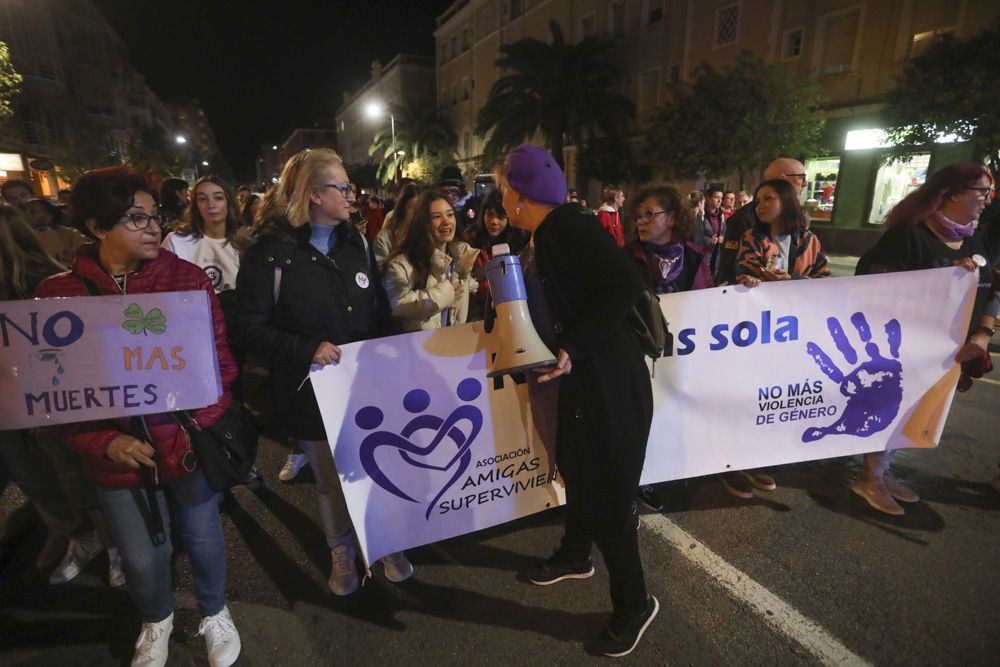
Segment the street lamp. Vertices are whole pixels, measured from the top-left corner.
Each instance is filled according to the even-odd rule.
[[[383,113],[387,113],[390,119],[391,137],[392,144],[391,147],[393,154],[398,157],[402,157],[403,151],[396,151],[395,121],[393,113],[387,109],[379,101],[370,101],[365,108],[365,113],[368,118],[373,119],[378,119],[382,117]],[[399,182],[400,161],[397,159],[394,177],[395,183]]]
[[[183,135],[179,134],[175,136],[175,140],[177,144],[183,145],[187,143],[187,138]]]

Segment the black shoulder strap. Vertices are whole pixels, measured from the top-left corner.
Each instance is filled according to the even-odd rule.
[[[86,290],[90,296],[101,296],[102,294],[98,289],[94,283],[90,280],[78,274],[78,277]]]

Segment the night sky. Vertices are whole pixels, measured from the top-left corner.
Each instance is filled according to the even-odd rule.
[[[455,0],[343,0],[337,3],[314,0],[244,0],[240,2],[211,0],[93,0],[127,45],[133,66],[162,100],[198,98],[224,154],[240,180],[253,177],[253,162],[260,144],[279,143],[293,127],[311,127],[318,121],[329,118],[329,127],[346,90],[355,91],[369,79],[371,62],[377,58],[384,64],[400,53],[433,56],[435,20]]]

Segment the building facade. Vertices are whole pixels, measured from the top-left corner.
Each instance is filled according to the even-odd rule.
[[[926,179],[929,172],[972,155],[965,144],[939,144],[902,165],[883,166],[882,100],[909,59],[942,32],[968,38],[1000,17],[1000,3],[990,0],[831,0],[822,4],[787,0],[459,0],[437,19],[436,42],[438,105],[451,122],[459,140],[458,153],[465,168],[477,164],[485,142],[475,135],[476,116],[501,73],[495,65],[500,45],[528,37],[549,41],[549,20],[558,21],[567,40],[576,41],[593,34],[616,40],[615,58],[622,72],[618,91],[634,100],[638,114],[629,142],[644,145],[643,117],[666,100],[674,84],[691,80],[699,63],[725,69],[744,51],[789,68],[798,77],[815,81],[820,87],[827,124],[821,154],[802,156],[809,180],[804,202],[824,243],[841,252],[860,252],[871,245],[890,207]],[[576,183],[574,146],[568,146],[565,157],[570,183],[593,193],[600,184]],[[722,185],[737,187],[735,176]]]
[[[172,114],[150,89],[142,76],[129,66],[128,53],[122,41],[96,8],[86,0],[0,0],[0,40],[8,44],[15,69],[23,76],[20,93],[14,102],[15,112],[0,132],[0,179],[17,178],[31,182],[39,196],[54,196],[61,185],[56,169],[61,155],[96,150],[117,160],[126,160],[128,147],[133,138],[144,130],[156,127],[171,133],[174,125]]]
[[[371,77],[360,90],[352,94],[345,93],[343,103],[336,112],[335,121],[339,151],[345,163],[350,165],[369,164],[376,161],[367,154],[376,134],[392,122],[389,113],[392,108],[407,107],[414,109],[435,103],[435,64],[433,59],[410,55],[400,54],[383,67],[377,60],[372,64]],[[373,118],[368,109],[373,105],[381,110],[381,115]]]

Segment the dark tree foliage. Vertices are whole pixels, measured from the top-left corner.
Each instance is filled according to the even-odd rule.
[[[634,114],[634,105],[627,97],[609,91],[621,76],[609,57],[617,43],[594,36],[588,37],[575,44],[566,43],[558,22],[550,21],[551,43],[529,38],[500,46],[501,57],[495,63],[503,72],[490,91],[487,101],[479,112],[476,132],[485,139],[489,135],[485,151],[487,162],[495,162],[505,152],[539,134],[558,163],[563,167],[563,147],[568,142],[582,147],[599,135],[614,140],[621,138],[628,121]]]
[[[769,161],[780,156],[798,156],[818,150],[824,122],[817,114],[820,98],[816,84],[798,80],[782,65],[768,63],[743,51],[732,67],[720,71],[704,63],[696,69],[694,82],[679,84],[668,104],[652,113],[647,156],[671,179],[693,179],[701,176],[717,177],[736,172],[742,187],[746,185],[747,176],[762,168]]]
[[[888,150],[887,160],[898,160],[931,145],[941,136],[954,135],[958,140],[971,142],[977,158],[988,160],[994,176],[1000,175],[1000,83],[998,77],[1000,58],[1000,23],[968,39],[960,40],[949,34],[942,35],[921,54],[911,59],[897,80],[895,88],[887,95],[885,112],[887,138],[895,145]]]

